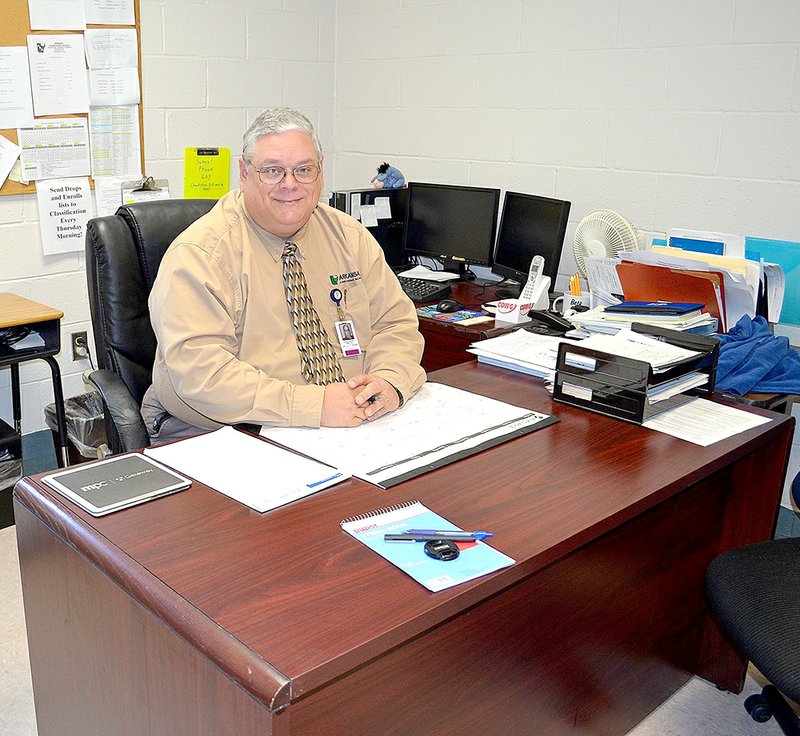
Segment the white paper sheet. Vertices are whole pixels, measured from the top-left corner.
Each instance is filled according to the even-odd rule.
[[[592,335],[579,343],[583,347],[611,354],[649,363],[656,373],[665,370],[681,361],[699,356],[700,352],[682,348],[640,333],[636,333],[629,330],[621,330],[614,335],[598,334]]]
[[[92,217],[92,206],[91,191],[88,178],[75,179],[51,179],[37,183],[37,200],[43,251],[47,255],[84,250],[86,222]]]
[[[374,200],[375,211],[377,219],[390,219],[392,215],[391,212],[391,201],[390,197],[376,197]]]
[[[701,446],[707,446],[768,422],[768,418],[704,399],[697,398],[680,406],[660,413],[643,423],[644,427],[665,433]]]
[[[87,65],[91,69],[115,67],[127,67],[138,68],[137,34],[135,29],[119,29],[115,28],[99,29],[90,28],[85,31],[84,36]]]
[[[84,56],[84,43],[82,34],[28,35],[28,51],[34,110],[36,116],[79,113],[87,113],[89,108],[88,87]]]
[[[375,205],[361,205],[359,212],[359,218],[364,226],[368,228],[378,226],[379,222],[377,217]]]
[[[95,177],[94,182],[95,186],[94,190],[95,194],[95,212],[97,217],[113,215],[122,203],[121,186],[125,178],[115,177]]]
[[[325,489],[350,477],[347,473],[301,456],[229,427],[225,427],[219,430],[166,445],[145,449],[145,454],[237,501],[262,513]]]
[[[11,141],[0,135],[0,187],[3,185],[11,170],[18,158],[21,151],[20,147]]]
[[[44,179],[86,176],[90,175],[89,144],[86,118],[51,118],[38,121],[32,126],[18,129],[18,138],[22,151],[20,156],[22,177],[25,182]]]
[[[409,473],[432,467],[436,463],[481,445],[489,440],[513,435],[515,431],[551,419],[547,415],[441,384],[427,383],[401,410],[355,428],[262,428],[261,435],[330,464],[349,470],[354,476],[378,485]]]
[[[768,317],[768,321],[772,323],[776,323],[780,321],[785,291],[785,275],[781,266],[777,264],[762,262],[763,271],[766,277],[767,291]]]
[[[89,117],[89,129],[91,144],[92,172],[93,177],[123,177],[134,179],[141,176],[141,145],[138,112],[138,106],[113,106],[111,107],[90,108]]]
[[[584,259],[584,264],[587,271],[587,278],[591,292],[604,296],[624,293],[615,266],[620,262],[618,258],[606,257],[600,258],[588,257]],[[603,304],[612,304],[618,302],[618,298],[604,298]]]
[[[416,266],[398,274],[400,276],[415,278],[436,282],[443,282],[455,280],[459,278],[457,274],[451,272],[441,271],[434,271],[424,266]]]
[[[0,129],[9,129],[32,124],[34,119],[32,101],[27,48],[22,46],[19,47],[0,47]]]
[[[86,57],[89,69],[89,97],[91,106],[134,105],[140,103],[140,91],[138,73],[137,33],[135,29],[88,29],[85,34]]]
[[[85,0],[85,8],[86,22],[93,24],[124,25],[133,25],[135,21],[133,0]]]
[[[140,101],[138,70],[134,68],[103,68],[99,69],[89,70],[88,74],[89,82],[89,98],[91,106],[132,105],[137,105]]]
[[[84,0],[28,0],[30,24],[31,30],[82,30],[86,27],[85,8]]]

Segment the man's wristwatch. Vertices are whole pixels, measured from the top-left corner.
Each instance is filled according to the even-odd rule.
[[[389,384],[395,391],[397,395],[399,400],[399,404],[398,409],[403,407],[404,403],[404,398],[401,392],[393,384],[389,383]]]

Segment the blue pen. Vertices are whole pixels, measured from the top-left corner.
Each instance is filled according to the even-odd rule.
[[[472,531],[450,530],[411,529],[403,531],[402,533],[413,535],[421,534],[434,535],[464,535],[474,537],[477,539],[482,539],[492,537],[493,533],[486,531],[478,530]]]

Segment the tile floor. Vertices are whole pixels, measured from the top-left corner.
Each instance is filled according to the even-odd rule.
[[[4,736],[37,736],[25,630],[15,533],[14,526],[0,529],[0,651],[0,733]],[[781,733],[774,721],[764,724],[757,724],[748,717],[742,706],[743,697],[720,691],[703,680],[694,678],[660,708],[628,734],[628,736],[777,736]],[[752,677],[747,678],[746,692],[755,691],[760,687]]]

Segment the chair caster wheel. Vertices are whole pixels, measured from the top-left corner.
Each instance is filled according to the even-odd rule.
[[[772,716],[772,709],[764,699],[761,694],[754,694],[745,699],[744,706],[747,711],[755,722],[763,723],[769,721]]]

